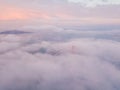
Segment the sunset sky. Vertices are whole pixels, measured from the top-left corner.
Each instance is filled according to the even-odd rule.
[[[76,25],[78,26],[83,25],[87,26],[92,25],[105,25],[110,26],[108,25],[119,26],[120,24],[120,0],[1,0],[0,3],[0,28],[2,29],[6,29],[6,25],[8,25],[9,29],[11,27],[18,27],[18,28],[22,26],[22,27],[32,25],[34,26],[35,24],[37,25],[45,23],[46,24],[51,24]]]

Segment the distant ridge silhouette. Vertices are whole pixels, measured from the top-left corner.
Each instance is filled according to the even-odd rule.
[[[10,31],[6,31],[0,32],[0,34],[21,34],[30,33],[32,32],[28,32],[17,30],[8,30]]]

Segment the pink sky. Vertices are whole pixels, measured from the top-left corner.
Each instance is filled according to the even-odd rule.
[[[11,0],[11,2],[7,0],[3,1],[0,1],[0,21],[3,22],[4,22],[4,27],[6,23],[8,24],[11,20],[11,22],[15,21],[20,22],[16,24],[26,24],[29,22],[37,23],[38,22],[42,22],[53,23],[60,22],[65,24],[80,25],[93,25],[106,24],[119,25],[120,23],[120,5],[104,5],[92,7],[85,7],[80,5],[82,4],[78,3],[74,3],[68,2],[64,0],[60,1],[61,0],[53,0],[50,2],[47,1],[49,0],[45,0],[44,3],[42,0],[38,2],[38,0],[32,1],[29,2],[28,0],[22,1],[24,0],[18,0],[18,2],[14,1],[16,0]],[[3,26],[3,23],[0,23],[0,26]]]

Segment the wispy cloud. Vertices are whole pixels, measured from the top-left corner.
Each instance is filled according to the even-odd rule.
[[[83,6],[90,7],[95,7],[99,5],[120,5],[120,1],[118,0],[98,0],[100,1],[96,0],[68,0],[68,1],[76,3],[79,3],[83,5]]]

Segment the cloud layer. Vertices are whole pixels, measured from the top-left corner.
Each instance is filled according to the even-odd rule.
[[[106,38],[103,39],[102,37],[97,39],[96,37],[91,37],[91,35],[99,35],[99,34],[103,35],[107,33],[107,34],[111,35],[115,35],[119,33],[119,31],[112,31],[108,33],[108,31],[103,31],[98,33],[98,31],[85,31],[65,30],[55,27],[46,26],[49,28],[43,27],[40,28],[42,29],[32,33],[25,33],[17,35],[13,33],[7,34],[0,34],[0,90],[119,90],[120,88],[119,84],[120,82],[120,42],[116,40],[116,42],[113,38],[109,40]],[[75,37],[78,33],[80,36],[84,34],[90,37]],[[71,34],[75,34],[74,37],[69,37]],[[26,31],[28,30],[23,30]]]

